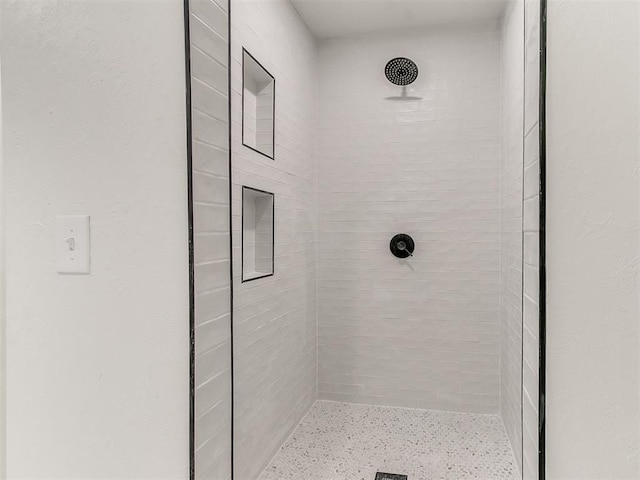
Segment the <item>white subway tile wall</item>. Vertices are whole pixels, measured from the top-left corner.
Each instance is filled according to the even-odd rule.
[[[523,480],[533,480],[538,478],[538,410],[539,378],[538,374],[539,352],[539,204],[540,167],[539,158],[539,120],[540,24],[540,0],[525,0],[525,76],[524,127],[525,131],[524,148],[524,276],[523,383]]]
[[[425,32],[378,35],[322,41],[319,48],[318,257],[318,300],[319,398],[380,405],[401,406],[467,412],[498,413],[500,400],[500,253],[501,204],[500,191],[501,150],[500,133],[501,34],[497,23],[459,28],[438,28]],[[405,91],[384,78],[385,62],[399,55],[414,59],[420,70],[419,78]],[[410,234],[416,242],[415,256],[399,261],[389,252],[390,237],[400,232]]]
[[[257,98],[255,93],[250,89],[245,86],[243,93],[244,96],[243,101],[244,114],[243,119],[243,143],[254,148],[257,148],[256,139],[257,112]]]
[[[502,171],[501,194],[501,299],[500,303],[501,347],[500,375],[501,381],[500,412],[519,470],[522,471],[522,279],[523,272],[522,245],[523,145],[524,59],[524,0],[517,0],[509,3],[502,21]]]
[[[232,125],[233,179],[234,337],[235,425],[234,446],[235,478],[244,480],[257,478],[317,397],[317,329],[316,238],[317,234],[316,137],[315,119],[317,74],[315,41],[291,4],[286,0],[255,2],[232,0],[231,5],[232,29]],[[242,50],[244,46],[275,78],[276,99],[275,160],[270,159],[242,145],[241,107],[242,103]],[[273,276],[241,283],[241,235],[242,189],[244,185],[275,193],[275,271]]]
[[[231,375],[230,262],[228,100],[228,0],[190,0],[191,66],[193,145],[192,161],[194,209],[195,306],[196,327],[195,354],[195,378],[196,382],[195,403],[195,473],[197,479],[225,480],[231,477]]]

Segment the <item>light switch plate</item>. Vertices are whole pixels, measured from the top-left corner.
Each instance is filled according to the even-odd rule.
[[[82,273],[86,274],[90,273],[90,217],[87,215],[62,215],[56,217],[56,265],[58,273]]]

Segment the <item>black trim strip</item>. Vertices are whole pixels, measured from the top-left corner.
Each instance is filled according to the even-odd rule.
[[[242,65],[242,100],[241,109],[242,145],[270,159],[275,161],[275,153],[276,149],[275,136],[276,123],[275,116],[276,90],[276,79],[244,46],[242,49],[243,54]],[[244,83],[244,55],[245,53],[263,69],[273,80],[273,87],[272,118],[273,123],[272,128],[272,156],[269,155],[245,143],[244,138],[244,90],[245,92]]]
[[[546,414],[545,410],[546,404],[546,80],[547,74],[546,70],[547,48],[547,0],[540,0],[540,61],[539,84],[539,151],[540,173],[539,218],[539,348],[539,383],[538,428],[538,460],[539,480],[545,480],[546,476],[545,466],[546,462]]]
[[[526,110],[527,84],[527,9],[525,4],[522,10],[522,124],[522,195],[520,199],[520,229],[522,232],[520,239],[521,244],[520,261],[520,266],[522,269],[520,280],[520,359],[520,480],[524,479],[525,460],[524,455],[524,408],[525,404],[524,395],[524,315],[525,301],[524,286],[525,252],[524,243],[526,236],[524,226],[524,204],[526,196],[524,189],[525,184],[524,177],[527,163],[525,158],[527,133]]]
[[[241,274],[242,276],[241,283],[245,283],[256,280],[274,276],[275,272],[275,194],[267,191],[256,188],[242,185],[242,204],[241,227],[241,248],[242,270]],[[244,277],[244,240],[243,242],[244,234],[244,214],[245,190],[250,190],[272,196],[272,272],[268,274],[263,275],[246,279]]]
[[[526,5],[525,3],[522,13],[522,49],[521,53],[523,62],[522,67],[522,116],[521,120],[522,132],[522,142],[521,201],[521,270],[521,318],[520,373],[521,376],[520,381],[520,428],[521,432],[520,447],[520,480],[524,480],[525,462],[525,426],[524,413],[525,401],[524,376],[525,372],[524,368],[525,364],[524,360],[525,316],[525,243],[526,234],[524,223],[524,208],[526,195],[525,188],[525,180],[526,160],[525,156],[526,148],[526,77],[527,23]]]
[[[194,251],[194,221],[192,155],[193,150],[192,137],[192,113],[191,80],[190,12],[189,0],[183,0],[184,14],[185,52],[185,79],[186,101],[186,123],[187,169],[188,246],[189,270],[189,336],[190,340],[189,353],[189,385],[190,389],[189,394],[189,476],[190,480],[195,480],[195,274]]]
[[[254,191],[261,193],[270,195],[274,196],[274,194],[275,193],[249,186],[243,185],[243,189],[246,189]]]
[[[230,466],[231,476],[230,480],[234,480],[234,449],[235,425],[234,420],[235,416],[234,369],[234,294],[233,253],[233,209],[232,154],[232,106],[231,102],[232,94],[232,76],[231,72],[232,64],[232,48],[231,35],[232,37],[231,6],[232,0],[227,0],[228,32],[227,31],[228,53],[227,73],[228,75],[228,119],[228,174],[229,182],[228,186],[229,198],[229,254],[230,260],[229,271],[230,293],[229,313],[230,319],[230,391],[231,398],[230,406],[230,433],[231,437],[230,448]]]

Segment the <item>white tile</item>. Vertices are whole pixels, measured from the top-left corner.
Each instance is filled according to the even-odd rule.
[[[524,156],[524,160],[525,166],[529,166],[533,162],[539,159],[539,125],[537,121],[534,127],[526,134],[525,139]]]
[[[524,230],[527,232],[534,232],[539,230],[539,196],[537,195],[528,199],[524,203]]]
[[[224,479],[230,477],[231,465],[230,451],[231,443],[230,425],[231,379],[230,269],[229,180],[227,76],[227,0],[192,0],[190,4],[191,54],[191,98],[193,126],[192,151],[194,213],[194,249],[196,297],[195,302],[196,342],[195,346],[196,410],[195,430],[197,447],[195,475],[197,479],[213,478]]]
[[[192,133],[194,139],[212,146],[224,149],[228,148],[228,121],[217,118],[211,117],[194,107],[192,114]]]
[[[211,437],[196,450],[195,459],[195,467],[197,472],[207,472],[213,469],[227,469],[220,466],[215,466],[220,463],[225,464],[230,463],[230,449],[229,447],[231,435],[231,427],[229,421],[221,426]],[[221,476],[213,478],[225,478]]]
[[[198,418],[202,415],[214,405],[226,397],[230,396],[231,388],[229,372],[223,370],[217,375],[209,379],[204,383],[196,387],[196,402],[195,413]]]
[[[228,287],[216,290],[212,290],[196,295],[195,310],[196,326],[229,313],[230,309],[230,288]]]
[[[198,203],[194,203],[194,209],[193,213],[194,217],[194,228],[197,234],[224,233],[228,234],[229,228],[229,208],[225,205],[214,205]]]
[[[539,269],[525,264],[524,287],[524,291],[526,295],[533,299],[537,299],[539,294]]]
[[[315,115],[316,55],[315,42],[293,7],[287,2],[247,2],[235,1],[232,6],[232,112],[234,273],[234,339],[236,394],[236,434],[235,449],[237,478],[256,478],[314,401],[317,387],[316,286],[316,142]],[[275,160],[270,159],[242,145],[242,67],[241,62],[243,45],[276,78],[276,135]],[[273,277],[240,283],[241,261],[241,240],[242,184],[275,193],[275,271]]]
[[[228,102],[226,92],[219,92],[196,78],[192,80],[191,96],[193,108],[210,116],[218,119],[227,123],[228,113]]]
[[[189,4],[190,12],[220,36],[226,40],[228,36],[228,18],[225,6],[226,1],[224,0],[215,3],[213,0],[190,0]]]
[[[526,199],[530,198],[539,194],[540,190],[540,168],[539,161],[535,160],[529,165],[525,168],[524,177],[524,198]]]
[[[538,267],[539,263],[539,247],[540,239],[539,232],[526,232],[524,236],[525,241],[524,248],[524,252],[525,256],[524,260],[526,264],[536,267]]]
[[[226,64],[220,63],[215,60],[202,51],[197,48],[192,48],[191,53],[191,69],[192,77],[197,79],[207,85],[211,88],[226,94],[228,89],[228,74]]]
[[[523,221],[523,165],[525,128],[523,124],[524,108],[524,1],[510,2],[502,22],[502,170],[501,195],[501,290],[500,393],[500,412],[520,470],[522,462],[521,386],[522,376],[522,289],[523,251],[522,237]]]
[[[217,146],[206,145],[201,142],[193,142],[192,166],[195,171],[212,174],[212,175],[229,179],[229,154],[228,149]]]
[[[319,366],[332,361],[339,352],[357,352],[348,363],[333,365],[332,381],[319,386],[320,398],[346,396],[350,401],[403,406],[413,402],[462,410],[486,410],[485,401],[494,402],[492,411],[497,411],[498,383],[477,386],[470,378],[453,380],[447,367],[434,362],[429,373],[409,366],[429,352],[461,361],[461,352],[495,355],[477,369],[497,372],[499,345],[497,337],[485,342],[467,323],[453,331],[437,330],[438,320],[455,315],[469,320],[483,314],[496,328],[499,320],[500,222],[499,32],[483,26],[462,37],[448,31],[392,37],[372,35],[362,39],[322,41],[319,50],[319,113],[318,176],[319,222],[318,226]],[[400,49],[429,71],[429,77],[420,78],[411,88],[425,97],[423,101],[391,102],[383,98],[399,92],[375,73],[390,57],[389,49]],[[397,232],[411,233],[418,248],[410,261],[399,261],[389,254],[389,239]],[[460,65],[478,61],[476,82],[453,85],[446,80],[456,76]],[[451,386],[468,389],[470,394],[444,395]],[[417,46],[427,41],[432,45],[427,51]],[[465,104],[455,100],[459,95],[466,97]],[[474,391],[489,396],[473,398]]]
[[[222,289],[228,287],[229,277],[229,260],[222,260],[213,262],[199,264],[195,265],[195,290],[196,294],[199,294],[216,289]]]
[[[211,29],[211,27],[195,16],[191,14],[190,21],[190,33],[192,45],[225,67],[228,62],[228,44],[223,32],[217,32]]]
[[[230,332],[229,328],[230,322],[230,317],[228,313],[221,316],[205,322],[196,326],[196,343],[195,347],[197,354],[205,352],[217,346],[230,340]],[[205,402],[209,400],[203,398]]]
[[[216,375],[221,371],[229,369],[231,364],[230,342],[223,342],[212,348],[203,352],[198,352],[195,361],[196,367],[195,369],[196,385],[200,385]],[[208,438],[205,432],[201,431],[201,426],[199,421],[198,426],[195,433],[202,438]]]

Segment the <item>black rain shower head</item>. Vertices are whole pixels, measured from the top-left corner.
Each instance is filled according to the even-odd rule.
[[[387,62],[385,69],[385,74],[388,80],[395,85],[405,86],[414,82],[418,75],[418,66],[411,60],[404,57],[397,57]]]

